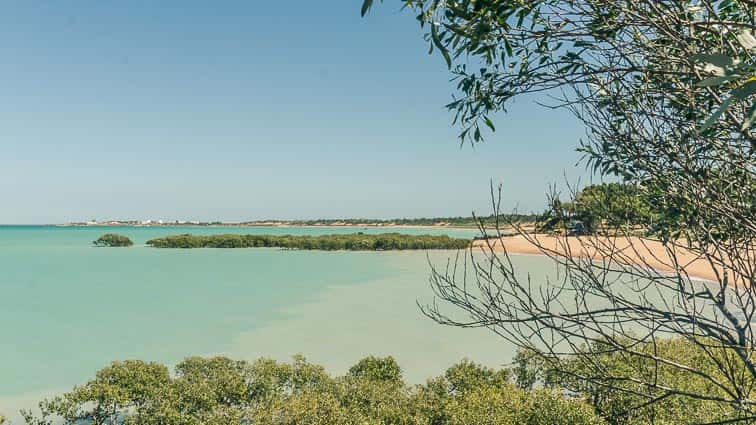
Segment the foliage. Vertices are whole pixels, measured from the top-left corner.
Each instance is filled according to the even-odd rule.
[[[756,93],[756,64],[752,61],[743,62],[737,59],[721,54],[699,54],[693,56],[692,59],[705,65],[704,69],[710,72],[712,76],[696,83],[697,87],[734,87],[729,91],[729,95],[709,117],[700,129],[703,133],[715,124],[719,118],[735,104],[739,102],[747,102],[752,95]],[[737,36],[738,42],[746,49],[752,51],[756,49],[756,39],[750,30],[743,30]],[[741,127],[741,132],[751,128],[756,118],[756,103],[751,102],[746,118]]]
[[[456,83],[451,109],[463,142],[482,142],[486,128],[495,131],[493,118],[521,97],[568,111],[586,131],[578,147],[590,172],[636,186],[654,214],[652,234],[659,252],[649,253],[646,240],[632,237],[621,221],[601,218],[606,237],[585,237],[579,241],[557,238],[558,249],[521,231],[521,235],[561,266],[558,278],[539,281],[519,276],[506,252],[462,259],[464,266],[433,270],[431,280],[437,297],[467,314],[446,314],[436,301],[424,311],[441,323],[465,327],[484,326],[567,374],[571,365],[552,360],[573,355],[583,369],[582,381],[641,401],[635,408],[660,404],[660,414],[685,411],[691,403],[716,402],[724,417],[753,422],[756,417],[756,396],[752,389],[756,374],[754,318],[756,291],[756,139],[753,134],[755,81],[753,77],[756,24],[752,0],[453,0],[400,0],[426,30],[430,46],[444,57]],[[673,352],[661,349],[660,341],[672,335],[690,343],[697,361],[676,363]],[[709,266],[717,279],[704,285],[690,276],[690,263]],[[626,367],[621,374],[597,361],[609,353]],[[672,368],[678,378],[659,382]],[[590,252],[592,259],[568,255],[575,252]],[[672,273],[658,272],[657,263],[663,263]],[[596,208],[592,198],[584,200],[590,211]],[[362,12],[367,12],[374,1],[366,0]],[[457,270],[472,270],[472,277]],[[560,201],[552,207],[565,210]]]
[[[696,344],[678,337],[677,339],[661,339],[653,343],[639,344],[635,353],[614,349],[610,344],[595,342],[593,347],[583,347],[582,351],[592,353],[589,364],[579,355],[544,362],[538,361],[523,366],[524,373],[536,379],[539,384],[552,388],[559,388],[585,397],[610,424],[625,425],[638,425],[652,422],[656,424],[711,423],[741,419],[744,423],[749,420],[747,415],[733,413],[726,400],[726,392],[733,388],[718,387],[704,376],[691,376],[672,365],[664,364],[660,367],[654,357],[661,357],[680,365],[689,365],[702,368],[722,382],[726,381],[722,373],[700,348],[698,343],[711,344],[715,341],[702,338]],[[705,392],[711,396],[707,399],[696,399],[679,394],[671,395],[665,393],[664,387],[674,387],[689,393]],[[598,370],[603,370],[601,380],[615,379],[622,388],[596,384],[596,378],[590,376]],[[726,364],[732,364],[736,357],[731,350],[717,351],[717,361]],[[638,376],[653,377],[654,385],[648,385],[634,378]],[[522,352],[517,355],[537,360],[531,353],[526,356]],[[748,385],[753,388],[752,380]]]
[[[365,251],[392,250],[445,249],[466,249],[470,244],[469,240],[454,238],[444,235],[411,235],[396,233],[386,233],[374,234],[354,233],[311,236],[277,235],[249,235],[233,234],[202,236],[185,234],[154,239],[147,241],[147,245],[159,248],[244,248],[277,247],[288,249],[321,250],[331,251],[336,250]]]
[[[587,0],[568,2],[557,0],[464,0],[451,2],[430,0],[399,0],[402,5],[416,13],[432,48],[440,51],[450,67],[456,83],[454,99],[448,106],[461,128],[461,140],[482,141],[486,128],[494,130],[493,117],[519,96],[539,96],[538,102],[569,110],[586,129],[586,137],[578,146],[591,170],[604,175],[610,174],[637,185],[641,183],[658,210],[672,212],[656,223],[655,233],[666,238],[693,238],[703,246],[711,233],[718,241],[732,236],[743,240],[742,228],[756,216],[756,143],[751,131],[756,111],[753,101],[756,87],[754,76],[756,41],[752,2],[741,0],[676,0],[671,2]],[[362,12],[368,12],[374,1],[366,0]]]
[[[64,424],[90,423],[99,425],[119,423],[132,424],[240,424],[247,423],[277,425],[337,424],[448,425],[547,425],[598,425],[604,423],[583,400],[567,397],[553,389],[526,391],[519,389],[507,381],[506,371],[496,371],[467,362],[454,366],[443,376],[429,380],[427,384],[413,387],[402,382],[400,369],[392,358],[366,358],[357,363],[346,376],[332,377],[321,368],[297,357],[289,364],[263,359],[250,363],[216,356],[212,358],[189,358],[177,365],[172,376],[163,365],[137,361],[117,362],[97,373],[95,379],[60,396],[40,403],[42,414],[38,417],[24,411],[27,423],[34,425],[49,425],[59,420]]]
[[[398,382],[402,379],[400,367],[393,357],[379,358],[371,356],[361,360],[356,364],[350,368],[348,374],[352,377],[377,381]]]
[[[561,425],[599,424],[622,425],[709,423],[739,419],[727,404],[725,393],[731,389],[714,387],[705,376],[692,377],[671,364],[658,368],[654,356],[662,356],[678,364],[708,368],[714,376],[721,373],[705,356],[697,343],[678,338],[642,344],[634,355],[614,349],[608,344],[596,343],[597,347],[583,347],[588,353],[603,352],[588,359],[601,366],[604,375],[620,382],[624,390],[597,384],[590,376],[597,370],[579,355],[543,360],[523,350],[516,355],[514,368],[495,370],[465,360],[452,366],[443,375],[429,379],[424,385],[408,386],[401,378],[401,370],[393,358],[368,357],[357,362],[346,375],[335,377],[297,355],[290,364],[263,358],[251,363],[220,357],[207,358],[191,357],[178,364],[171,375],[164,365],[139,361],[115,362],[97,373],[94,379],[60,396],[41,402],[41,416],[23,412],[29,425],[73,424],[80,423],[109,424],[121,421],[126,424],[332,424],[521,425]],[[664,386],[677,386],[687,391],[710,390],[711,399],[694,399],[680,395],[665,396]],[[639,374],[654,375],[656,388],[634,379]],[[735,357],[732,352],[720,351],[718,360],[729,364]]]
[[[447,107],[456,114],[455,121],[463,126],[460,136],[463,140],[483,141],[483,128],[495,130],[491,115],[505,110],[506,103],[523,94],[568,91],[584,86],[591,91],[586,94],[562,92],[564,104],[575,100],[586,106],[586,96],[599,107],[612,107],[606,100],[618,90],[635,85],[680,107],[679,113],[690,113],[689,120],[706,119],[701,132],[706,132],[728,108],[733,113],[727,118],[737,122],[737,130],[747,131],[753,123],[750,118],[754,111],[751,95],[756,91],[756,80],[752,79],[756,65],[751,53],[756,47],[749,1],[736,0],[648,2],[635,2],[536,0],[466,0],[441,2],[436,0],[398,0],[403,6],[417,13],[417,19],[423,27],[428,27],[427,38],[432,50],[438,50],[455,76],[457,95]],[[678,97],[678,92],[685,90],[699,98],[694,102]],[[375,0],[363,0],[362,15],[367,14]],[[615,109],[612,114],[620,120],[624,113]],[[633,55],[622,55],[625,48],[632,49]]]
[[[121,235],[109,233],[101,236],[96,240],[92,243],[96,246],[105,247],[128,247],[133,245],[133,243],[128,237]]]
[[[652,204],[641,187],[635,185],[618,183],[605,183],[587,186],[577,193],[571,202],[562,202],[557,198],[552,199],[551,208],[547,213],[541,227],[546,230],[553,230],[564,229],[570,222],[577,221],[583,223],[586,233],[596,233],[601,228],[615,229],[624,227],[641,226],[646,229],[650,228],[656,216],[665,212],[652,212]]]

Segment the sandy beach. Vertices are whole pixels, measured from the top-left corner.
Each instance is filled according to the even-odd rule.
[[[495,251],[516,254],[530,254],[543,255],[550,253],[557,255],[596,259],[604,259],[611,248],[617,253],[616,257],[620,263],[627,264],[646,265],[654,269],[665,272],[676,272],[674,262],[665,247],[659,242],[637,237],[619,237],[615,238],[601,237],[556,237],[548,235],[530,235],[542,248],[536,246],[523,235],[501,237],[500,239],[476,240],[472,246],[488,251],[490,245]],[[679,249],[676,256],[680,268],[691,277],[717,282],[721,267],[713,267],[707,260],[687,250]]]

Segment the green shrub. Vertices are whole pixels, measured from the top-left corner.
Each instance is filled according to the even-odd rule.
[[[612,349],[609,344],[598,342],[589,347],[581,347],[583,355],[549,362],[521,351],[516,357],[516,374],[518,383],[524,375],[526,385],[532,385],[533,381],[554,389],[580,395],[590,401],[597,413],[611,425],[635,425],[658,424],[667,425],[701,423],[747,423],[745,419],[732,412],[730,404],[716,400],[726,398],[726,391],[734,391],[726,385],[727,379],[718,368],[717,364],[728,364],[732,373],[745,379],[751,389],[755,387],[744,371],[744,365],[734,350],[717,345],[713,340],[700,339],[695,343],[682,338],[666,339],[660,338],[653,341],[636,343],[631,339],[617,339],[619,344],[632,342],[635,355]],[[653,388],[640,382],[652,378],[659,388]],[[708,394],[710,399],[693,397],[685,394]],[[669,360],[670,364],[655,361],[654,356]],[[713,382],[723,382],[723,388]],[[688,372],[688,367],[697,373]]]
[[[265,358],[252,363],[232,360],[223,357],[207,358],[192,357],[178,364],[171,375],[165,366],[138,361],[117,362],[97,373],[94,379],[60,396],[40,403],[41,418],[24,411],[27,423],[37,425],[56,423],[66,424],[89,423],[230,425],[249,423],[275,425],[337,424],[342,425],[382,424],[389,425],[500,425],[515,424],[596,425],[604,423],[593,412],[592,407],[580,399],[572,399],[552,390],[524,391],[505,380],[507,373],[486,368],[467,362],[454,366],[443,376],[430,380],[426,385],[409,386],[401,378],[400,368],[392,358],[369,357],[358,362],[346,376],[334,377],[327,374],[322,367],[309,363],[303,357],[296,357],[292,363],[281,363]]]
[[[105,247],[128,247],[133,245],[133,243],[128,237],[121,235],[109,233],[101,236],[96,240],[92,243],[96,246]]]

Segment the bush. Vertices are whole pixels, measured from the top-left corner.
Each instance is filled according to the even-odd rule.
[[[526,385],[546,386],[558,391],[578,394],[590,401],[597,413],[610,425],[645,425],[650,423],[667,425],[701,423],[746,423],[751,416],[733,414],[730,405],[717,399],[725,399],[726,391],[733,391],[725,385],[720,387],[712,382],[726,382],[726,378],[717,369],[717,364],[728,364],[734,373],[739,373],[737,352],[720,346],[711,340],[701,338],[694,342],[682,338],[660,339],[646,342],[618,338],[614,343],[625,344],[633,343],[634,355],[615,350],[608,344],[596,341],[592,347],[580,346],[582,352],[600,353],[590,356],[590,363],[584,361],[584,357],[573,357],[547,360],[522,351],[516,357],[516,372],[518,383],[524,376]],[[640,383],[644,378],[651,376],[659,388],[654,388]],[[710,398],[697,398],[686,395],[704,392],[710,394]],[[690,367],[701,373],[692,374],[682,369]],[[656,362],[655,357],[669,359],[669,363]],[[747,397],[753,397],[756,392],[752,391]],[[747,381],[752,389],[752,381]]]
[[[203,236],[185,234],[158,238],[147,241],[147,245],[158,248],[240,248],[273,247],[288,249],[321,250],[331,251],[336,250],[367,251],[400,250],[445,249],[464,249],[470,246],[470,240],[464,239],[452,238],[446,235],[411,235],[396,233],[366,234],[361,233],[311,236],[275,235],[248,235],[230,234]]]
[[[101,236],[96,240],[92,243],[96,246],[105,247],[128,247],[133,245],[133,243],[128,237],[121,235],[109,233]]]
[[[547,231],[560,230],[571,227],[571,223],[580,223],[583,230],[588,233],[595,233],[604,226],[613,229],[637,226],[648,228],[656,219],[659,214],[654,213],[651,201],[643,188],[635,185],[616,183],[605,183],[587,186],[577,193],[571,202],[562,202],[558,199],[553,199],[549,210],[541,220],[541,229]]]
[[[604,423],[583,400],[569,398],[552,390],[524,391],[505,380],[507,373],[486,368],[467,362],[454,366],[443,376],[430,380],[426,385],[408,386],[401,378],[400,370],[393,358],[369,357],[358,362],[346,376],[332,377],[323,368],[297,356],[291,364],[262,359],[252,363],[231,360],[223,357],[207,358],[192,357],[178,364],[174,374],[169,374],[166,366],[138,361],[118,362],[98,372],[95,379],[60,396],[40,404],[42,418],[23,412],[27,422],[36,425],[55,423],[71,425],[79,423],[169,424],[238,424],[249,423],[274,425],[339,424],[349,425],[368,424],[404,425],[427,424],[446,425],[517,424],[596,425]]]

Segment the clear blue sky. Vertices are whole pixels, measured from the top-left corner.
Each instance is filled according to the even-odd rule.
[[[543,110],[529,100],[514,104],[510,114],[496,118],[498,132],[482,145],[460,147],[444,104],[449,101],[452,87],[442,58],[427,55],[427,46],[412,15],[400,12],[396,1],[387,1],[363,20],[358,16],[361,0],[289,1],[23,1],[3,1],[0,22],[0,223],[51,223],[98,218],[220,219],[438,216],[489,212],[489,181],[504,183],[505,205],[527,211],[542,209],[547,184],[585,174],[574,149],[583,132],[566,113]]]

